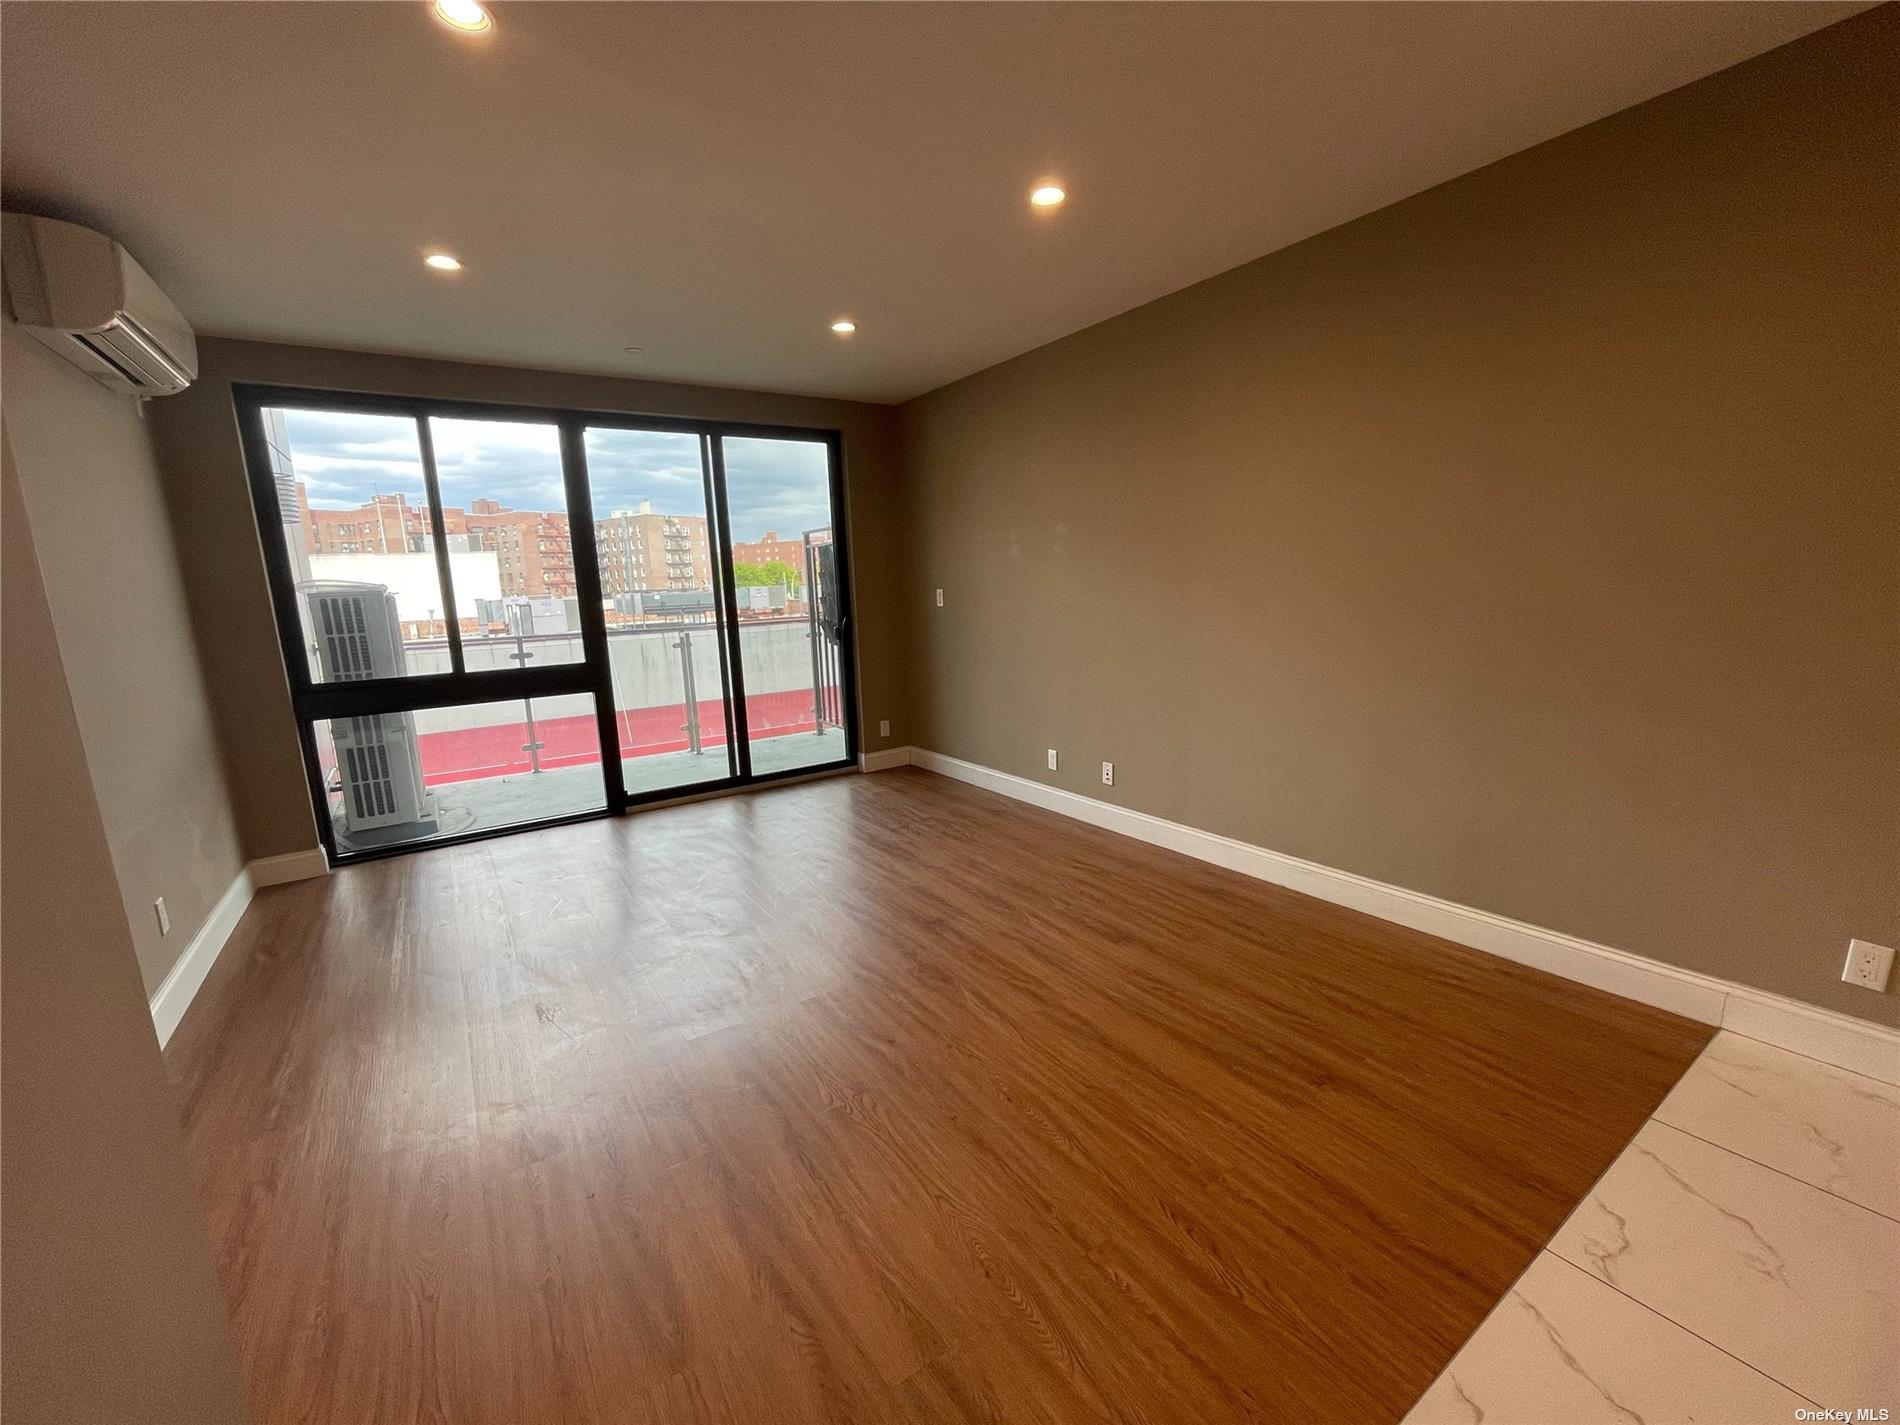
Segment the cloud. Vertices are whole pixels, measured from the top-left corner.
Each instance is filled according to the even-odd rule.
[[[314,508],[354,509],[378,494],[403,493],[418,507],[426,503],[415,423],[407,417],[286,409],[285,418],[293,467]],[[557,429],[541,422],[430,418],[444,506],[467,508],[482,497],[522,510],[566,511]],[[822,442],[733,436],[723,445],[734,540],[755,541],[769,530],[788,538],[831,524],[826,448]],[[698,436],[600,427],[588,431],[586,451],[592,504],[598,519],[648,499],[657,513],[705,516]]]
[[[316,508],[351,509],[368,502],[373,494],[403,493],[419,504],[425,500],[420,456],[413,422],[406,418],[294,410],[284,412],[292,462],[297,477],[305,482],[310,504]]]
[[[794,540],[803,532],[831,525],[827,447],[820,441],[795,441],[749,437],[726,438],[723,451],[734,538],[736,542],[756,540],[769,530]]]
[[[469,509],[477,499],[491,499],[515,509],[565,513],[567,506],[557,430],[552,424],[504,421],[431,418],[430,425],[443,506]]]
[[[596,518],[605,518],[617,509],[637,509],[641,499],[649,500],[655,513],[705,517],[704,489],[698,436],[682,433],[593,428],[586,432],[586,458],[592,502]]]

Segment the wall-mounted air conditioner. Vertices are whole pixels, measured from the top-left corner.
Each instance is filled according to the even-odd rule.
[[[110,388],[148,396],[183,391],[197,376],[197,357],[194,332],[178,310],[124,248],[106,236],[77,224],[8,212],[0,218],[0,265],[13,318],[29,333]]]

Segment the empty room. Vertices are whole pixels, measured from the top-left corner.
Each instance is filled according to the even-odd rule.
[[[572,0],[0,0],[4,481],[0,688],[0,1397],[8,1425],[1225,1425],[1727,1425],[1900,1420],[1900,302],[1900,6],[1857,3],[576,3]]]

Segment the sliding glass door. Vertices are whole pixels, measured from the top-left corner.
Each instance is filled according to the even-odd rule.
[[[706,436],[686,432],[589,425],[584,434],[587,476],[591,496],[617,745],[623,785],[631,796],[680,791],[735,778],[721,593],[724,553],[716,534]]]
[[[630,805],[853,765],[856,747],[837,437],[828,433],[266,388],[239,388],[238,405],[278,625],[320,828],[332,859],[343,860],[621,809]]]
[[[747,725],[746,750],[754,773],[791,771],[838,762],[849,754],[843,704],[842,657],[846,620],[840,596],[828,446],[821,440],[729,435],[720,439],[721,470],[730,519],[736,629]]]

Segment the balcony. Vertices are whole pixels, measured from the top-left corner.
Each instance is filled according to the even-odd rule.
[[[347,793],[329,728],[319,724],[319,755],[339,849],[347,853],[384,845],[490,830],[594,810],[604,805],[598,722],[591,693],[415,710],[405,715],[435,829],[352,827]],[[722,688],[717,624],[668,622],[607,629],[622,776],[628,794],[683,790],[728,776],[728,714]],[[813,657],[809,619],[747,620],[741,636],[752,766],[762,775],[836,762],[847,754],[837,674]],[[470,672],[581,660],[578,632],[464,639],[465,661]],[[445,639],[405,641],[405,657],[410,674],[448,672],[450,663]]]

